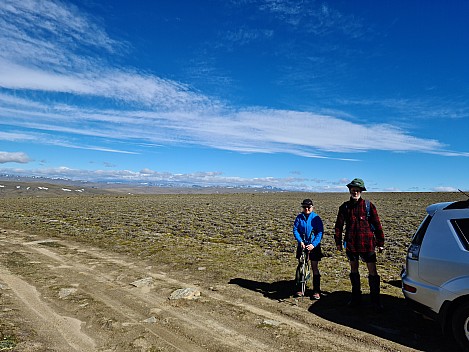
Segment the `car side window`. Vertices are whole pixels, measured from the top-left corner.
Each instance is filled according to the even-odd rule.
[[[452,218],[451,223],[457,234],[461,242],[466,250],[469,250],[469,218],[463,218],[461,219],[453,219]]]

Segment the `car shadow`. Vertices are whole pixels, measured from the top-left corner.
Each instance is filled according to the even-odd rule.
[[[342,291],[324,292],[320,300],[312,301],[308,311],[326,320],[374,335],[416,350],[434,352],[458,351],[459,349],[453,339],[444,336],[439,325],[434,321],[425,318],[413,312],[409,307],[404,299],[382,293],[380,298],[384,308],[378,312],[371,306],[369,294],[363,294],[361,307],[356,308],[348,307],[347,302],[351,299],[350,292]],[[294,280],[285,280],[269,283],[240,278],[235,278],[230,280],[229,284],[234,284],[252,291],[257,292],[270,299],[280,301],[290,299],[293,294]]]
[[[444,336],[438,323],[413,312],[406,303],[405,299],[381,293],[382,310],[378,311],[371,305],[369,294],[363,294],[362,306],[354,308],[347,305],[351,297],[349,292],[338,291],[323,295],[321,300],[312,303],[309,309],[310,312],[327,320],[383,338],[417,350],[434,352],[457,351],[458,347],[452,339]]]

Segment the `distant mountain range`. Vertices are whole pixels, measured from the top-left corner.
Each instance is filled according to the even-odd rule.
[[[182,183],[177,184],[173,183],[154,183],[150,182],[142,183],[117,181],[113,182],[93,182],[74,180],[63,178],[54,178],[38,177],[34,176],[28,177],[6,174],[0,174],[0,194],[23,193],[28,192],[47,194],[51,195],[51,193],[68,195],[75,194],[99,194],[114,193],[137,194],[192,194],[201,193],[205,194],[218,193],[254,193],[285,192],[285,190],[269,186],[260,187],[244,186],[204,186]]]

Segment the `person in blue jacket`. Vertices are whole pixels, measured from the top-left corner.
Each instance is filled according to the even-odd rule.
[[[320,283],[321,277],[318,264],[322,257],[322,253],[320,244],[323,234],[323,223],[320,217],[313,210],[313,203],[311,199],[306,199],[301,203],[302,211],[297,216],[294,222],[293,233],[298,243],[296,254],[296,257],[299,261],[302,251],[307,250],[313,274],[313,293],[312,298],[316,300],[320,299]],[[296,290],[296,297],[303,295],[298,286]],[[298,277],[295,283],[298,285]]]

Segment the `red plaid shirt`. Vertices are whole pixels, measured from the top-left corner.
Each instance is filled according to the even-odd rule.
[[[367,221],[366,202],[361,198],[356,202],[351,199],[340,206],[335,225],[335,241],[337,246],[342,245],[342,231],[345,224],[345,233],[344,240],[346,243],[346,250],[356,253],[361,252],[370,252],[375,250],[375,246],[380,247],[384,246],[384,235],[378,214],[375,206],[370,202],[369,218]],[[374,225],[374,233],[371,231],[370,224]]]

